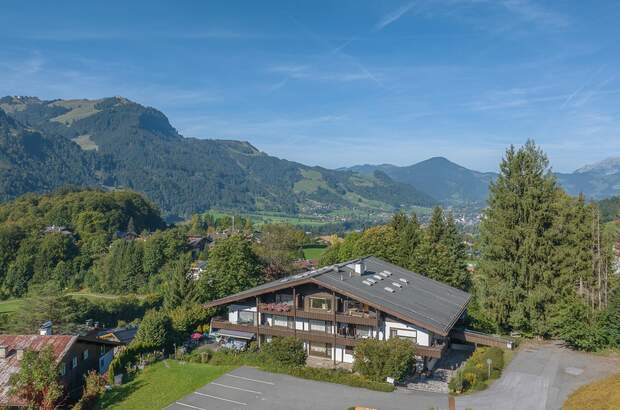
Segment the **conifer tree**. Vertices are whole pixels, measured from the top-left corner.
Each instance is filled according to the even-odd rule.
[[[167,283],[165,283],[163,291],[164,301],[164,308],[171,309],[188,306],[197,302],[198,298],[198,294],[195,280],[188,274],[191,266],[191,256],[185,255],[173,263],[171,269],[171,276]]]
[[[520,150],[510,146],[500,166],[500,175],[490,186],[489,205],[481,225],[480,249],[481,253],[480,272],[486,279],[486,307],[500,326],[505,329],[513,328],[544,335],[548,330],[547,317],[548,309],[562,294],[562,289],[553,288],[561,272],[553,263],[553,253],[557,244],[557,238],[552,229],[554,221],[554,207],[558,189],[554,178],[549,169],[546,155],[530,140]]]

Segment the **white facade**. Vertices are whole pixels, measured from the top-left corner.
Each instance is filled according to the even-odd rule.
[[[375,338],[381,340],[386,340],[392,337],[401,337],[414,339],[416,344],[425,347],[431,346],[433,336],[431,332],[420,327],[391,318],[381,322],[378,330],[372,329],[369,333],[369,338]],[[269,313],[261,313],[263,326],[271,326],[289,328],[295,327],[299,331],[308,331],[323,332],[333,335],[335,330],[333,324],[329,321],[298,318],[293,323],[293,318],[282,315],[278,315]],[[243,323],[244,319],[247,321],[252,315],[256,315],[257,310],[255,306],[242,305],[230,305],[228,318],[231,324]],[[340,345],[336,345],[331,347],[326,353],[326,357],[338,362],[353,363],[354,359],[353,354],[353,349]],[[310,344],[304,340],[304,347],[309,354],[310,352]],[[264,336],[264,341],[271,342],[271,336]]]
[[[407,337],[416,339],[416,344],[418,345],[427,347],[431,345],[432,334],[427,330],[404,322],[396,321],[392,319],[389,319],[384,321],[383,331],[385,334],[385,340],[389,339],[394,332],[400,337]]]

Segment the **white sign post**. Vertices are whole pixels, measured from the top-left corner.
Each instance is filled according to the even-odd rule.
[[[488,377],[490,380],[491,368],[492,360],[493,359],[489,358],[486,361],[486,362],[488,366]]]

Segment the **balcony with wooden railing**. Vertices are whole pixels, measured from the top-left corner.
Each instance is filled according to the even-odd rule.
[[[322,320],[333,321],[333,312],[329,311],[305,310],[302,308],[295,309],[292,304],[284,303],[261,303],[258,310],[262,313],[289,317],[293,317],[316,320]],[[376,314],[371,314],[358,311],[352,309],[346,312],[336,312],[336,321],[342,323],[346,323],[373,326],[377,326],[377,321]]]

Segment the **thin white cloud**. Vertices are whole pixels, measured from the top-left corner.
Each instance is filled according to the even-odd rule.
[[[404,5],[397,9],[392,11],[384,16],[375,24],[374,29],[375,31],[379,31],[392,24],[398,20],[410,11],[414,7],[415,2],[411,2]]]
[[[553,26],[561,28],[568,26],[570,22],[566,16],[546,8],[531,0],[505,0],[500,3],[505,9],[514,14],[527,21],[535,22],[550,26]]]

